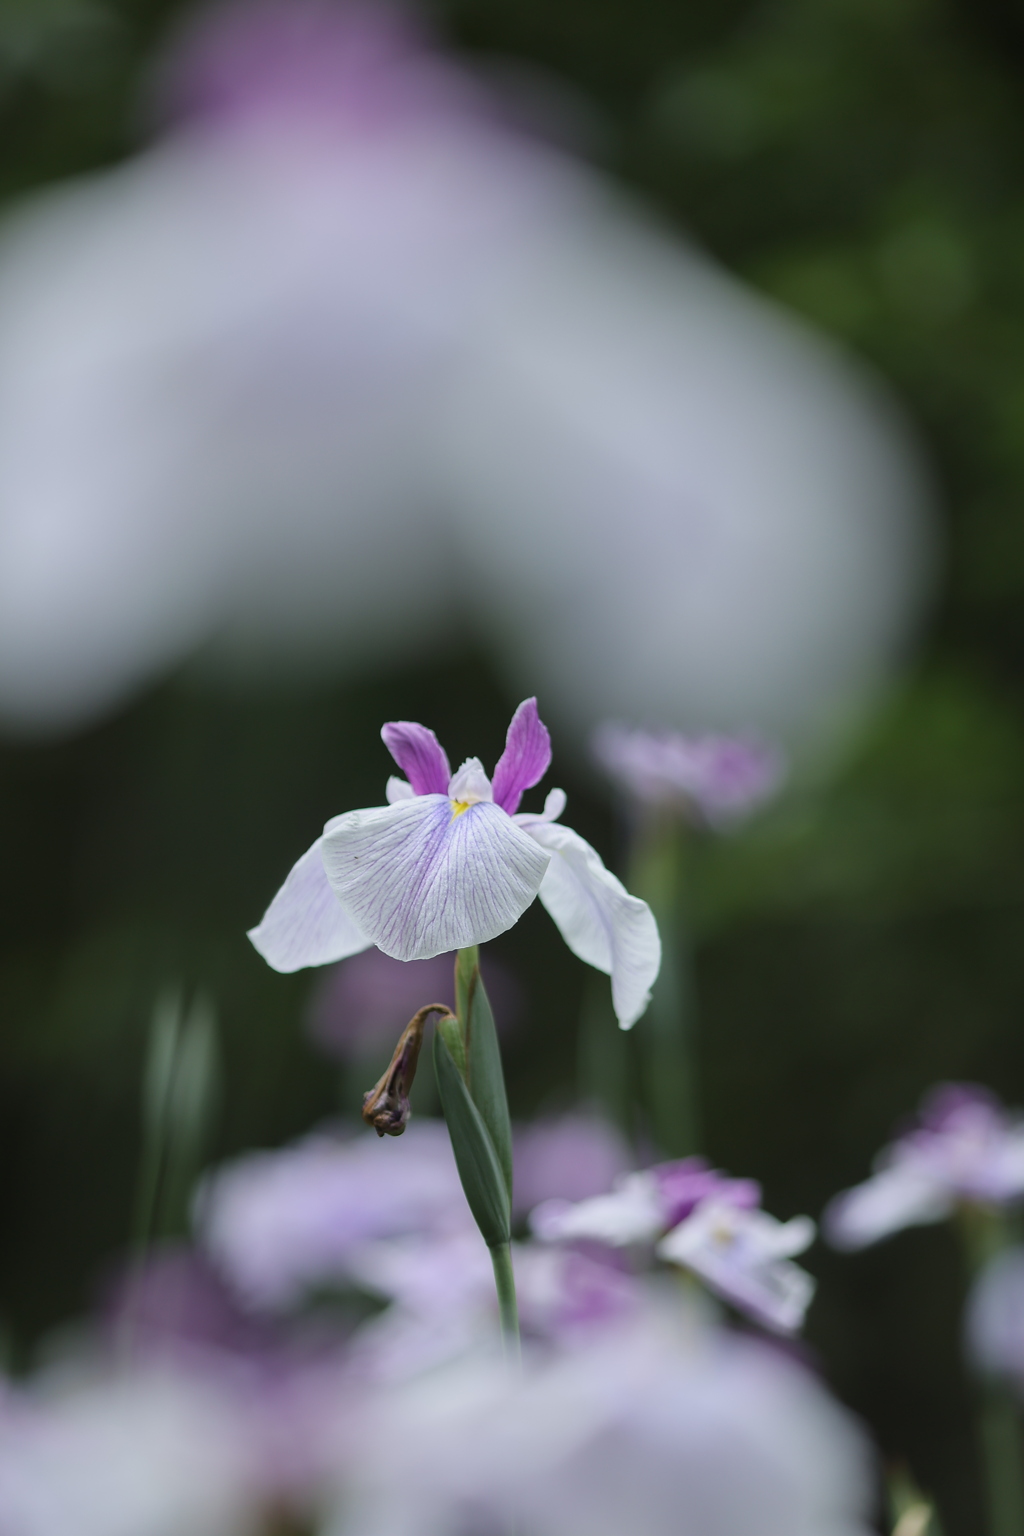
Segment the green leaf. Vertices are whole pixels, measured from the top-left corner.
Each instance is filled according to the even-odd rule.
[[[466,1057],[464,1037],[462,1031],[462,1027],[459,1020],[451,1017],[439,1018],[435,1025],[435,1030],[442,1035],[461,1076],[465,1079],[466,1073]]]
[[[510,1203],[503,1171],[486,1126],[463,1080],[441,1033],[435,1029],[433,1051],[435,1069],[442,1108],[449,1131],[456,1163],[468,1204],[486,1243],[491,1247],[507,1243],[510,1237]]]
[[[502,1171],[510,1205],[512,1198],[512,1133],[499,1044],[492,1012],[477,964],[469,989],[467,1038],[467,1085],[473,1100],[487,1128]]]

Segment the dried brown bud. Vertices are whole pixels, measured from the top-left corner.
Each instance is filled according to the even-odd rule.
[[[454,1017],[445,1005],[431,1004],[420,1009],[405,1028],[397,1044],[389,1065],[373,1088],[363,1096],[362,1118],[376,1130],[379,1136],[389,1135],[396,1136],[403,1134],[409,1119],[411,1110],[409,1095],[415,1076],[426,1020],[432,1012],[447,1018]]]

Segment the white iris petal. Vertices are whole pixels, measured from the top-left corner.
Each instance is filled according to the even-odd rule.
[[[489,800],[473,804],[461,815],[453,816],[449,796],[425,795],[380,808],[353,811],[336,819],[324,833],[323,862],[334,891],[358,925],[384,953],[401,960],[419,959],[485,942],[512,927],[537,895],[551,856]]]
[[[248,936],[256,949],[276,971],[289,973],[304,967],[329,963],[349,957],[370,947],[372,940],[365,936],[334,894],[324,869],[321,836],[298,860],[272,901],[259,925],[248,932]]]
[[[538,820],[525,825],[523,831],[553,855],[540,888],[540,898],[571,950],[586,963],[611,976],[614,1008],[621,1027],[629,1029],[646,1009],[660,964],[661,946],[655,918],[646,903],[628,893],[617,878],[606,869],[595,850],[578,834],[560,824]]]

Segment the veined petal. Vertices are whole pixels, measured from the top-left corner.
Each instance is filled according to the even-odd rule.
[[[539,719],[536,697],[521,702],[508,728],[505,749],[495,768],[493,779],[493,800],[510,815],[516,813],[523,793],[538,783],[550,765],[552,755],[549,732]]]
[[[388,804],[394,804],[400,801],[414,798],[415,792],[410,784],[405,780],[392,774],[387,781],[385,797]]]
[[[448,795],[427,795],[385,807],[353,811],[336,819],[325,831],[323,854],[328,879],[348,911],[383,952],[400,960],[419,959],[484,942],[513,926],[537,894],[551,856],[494,804],[482,801],[455,815]]]
[[[654,916],[645,901],[631,895],[603,864],[595,850],[573,830],[556,823],[535,820],[522,829],[553,855],[540,888],[540,898],[571,949],[580,959],[611,976],[613,1005],[621,1027],[628,1030],[643,1013],[650,999],[650,991],[661,964],[661,942]]]
[[[445,794],[451,775],[448,759],[434,732],[419,723],[400,721],[387,723],[382,727],[381,736],[390,753],[407,778],[415,795]]]
[[[369,948],[373,940],[365,936],[337,898],[327,878],[322,857],[323,837],[320,837],[295,864],[258,925],[247,934],[256,949],[276,971],[290,973],[304,967],[329,963],[343,959]]]

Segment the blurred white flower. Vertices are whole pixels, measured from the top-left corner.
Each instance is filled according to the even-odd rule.
[[[851,1250],[866,1247],[910,1226],[932,1224],[951,1216],[959,1204],[1002,1207],[1024,1200],[1024,1116],[1008,1112],[989,1091],[971,1084],[945,1084],[932,1091],[924,1101],[919,1124],[879,1152],[872,1177],[833,1198],[823,1216],[823,1229],[834,1247]]]
[[[808,1217],[795,1217],[782,1224],[765,1211],[744,1208],[712,1198],[701,1203],[657,1245],[658,1256],[693,1272],[717,1295],[762,1324],[783,1334],[799,1330],[815,1291],[815,1279],[791,1260],[792,1256],[804,1252],[814,1240],[815,1225]]]
[[[965,1313],[965,1329],[968,1354],[975,1367],[986,1374],[1009,1380],[1019,1392],[1024,1393],[1024,1247],[1017,1245],[1000,1252],[986,1265],[972,1286]]]
[[[259,1530],[260,1474],[239,1399],[214,1380],[163,1364],[113,1373],[67,1368],[9,1395],[0,1414],[0,1527],[6,1536],[202,1536],[235,1536]]]
[[[287,1308],[312,1289],[351,1279],[353,1258],[369,1241],[419,1232],[475,1232],[454,1163],[444,1123],[416,1119],[400,1139],[359,1136],[348,1142],[322,1133],[279,1151],[253,1153],[221,1168],[204,1182],[197,1197],[196,1222],[205,1249],[241,1297],[254,1307]]]
[[[650,224],[583,167],[502,125],[482,91],[382,9],[334,8],[324,0],[259,0],[207,22],[171,77],[185,116],[152,147],[116,169],[40,195],[9,218],[0,241],[0,713],[22,724],[59,727],[92,717],[203,645],[225,665],[324,653],[354,666],[457,639],[437,595],[458,592],[458,638],[475,625],[512,679],[542,691],[582,731],[603,715],[795,733],[831,720],[877,680],[908,633],[926,544],[920,469],[886,401],[820,340]]]
[[[863,1443],[849,1419],[804,1370],[753,1342],[707,1329],[676,1308],[671,1313],[649,1308],[567,1350],[528,1359],[522,1375],[508,1374],[496,1359],[471,1359],[368,1401],[345,1452],[346,1484],[331,1536],[438,1536],[519,1525],[537,1536],[620,1536],[637,1530],[655,1536],[867,1536],[871,1488]]]

